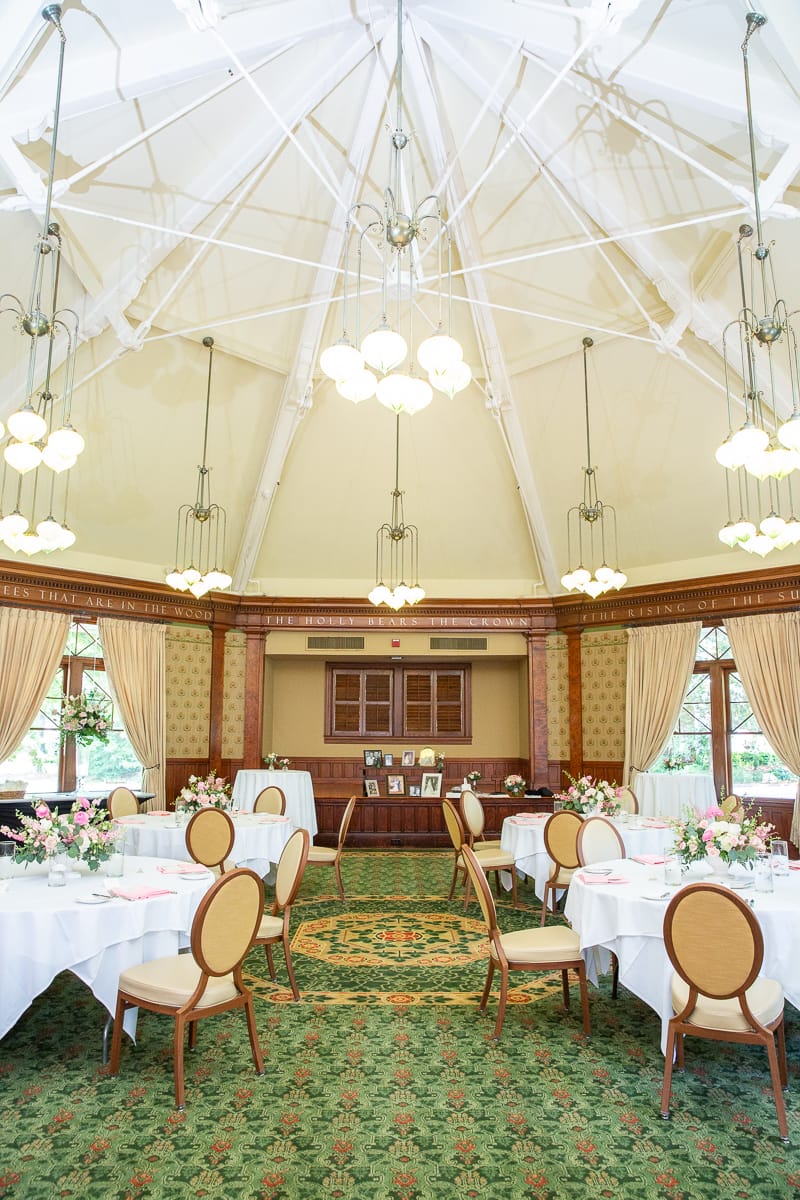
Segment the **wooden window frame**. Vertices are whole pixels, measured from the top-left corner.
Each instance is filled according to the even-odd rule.
[[[472,742],[471,663],[442,662],[356,663],[333,661],[326,663],[324,738],[325,743],[346,744],[374,743],[378,737],[386,743],[406,743],[410,740],[427,741],[434,739],[453,744]],[[363,678],[370,672],[392,673],[392,696],[390,718],[390,730],[386,732],[365,731],[363,722],[364,696]],[[334,724],[334,702],[336,677],[338,672],[356,674],[361,677],[359,732],[336,732]],[[430,731],[408,731],[406,716],[406,678],[408,674],[432,673],[432,727]],[[436,718],[436,699],[439,673],[461,675],[461,724],[459,734],[438,732]]]

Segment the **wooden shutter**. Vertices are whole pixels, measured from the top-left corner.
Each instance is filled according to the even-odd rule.
[[[393,673],[391,669],[358,669],[334,667],[331,672],[330,736],[368,737],[380,735],[392,737],[393,729],[392,713],[393,705]]]

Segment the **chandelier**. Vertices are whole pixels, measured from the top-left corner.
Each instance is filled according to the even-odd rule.
[[[209,350],[202,465],[198,467],[198,476],[196,498],[193,505],[184,505],[179,508],[176,541],[175,568],[165,576],[165,582],[175,590],[191,592],[198,599],[213,589],[221,590],[231,586],[232,578],[224,569],[227,516],[223,508],[211,502],[210,487],[210,470],[206,465],[209,413],[214,339],[206,336],[201,344]]]
[[[800,382],[798,378],[797,343],[787,303],[778,297],[773,266],[773,243],[764,244],[759,195],[747,46],[753,33],[766,23],[766,16],[749,11],[742,49],[757,244],[754,249],[745,249],[745,242],[754,232],[749,224],[740,225],[737,250],[741,307],[737,317],[724,329],[723,348],[729,431],[716,453],[716,460],[726,469],[727,521],[717,536],[729,547],[738,547],[763,557],[773,549],[800,543],[800,520],[795,517],[790,475],[800,464]],[[785,354],[785,369],[792,395],[792,413],[786,420],[780,421],[775,369],[780,350]],[[744,409],[744,422],[735,426],[732,408],[740,400]],[[731,376],[741,375],[742,389],[738,395]],[[788,499],[788,518],[781,514],[783,498]],[[733,488],[728,471],[736,478]]]
[[[403,180],[401,157],[410,139],[402,128],[403,4],[398,0],[397,11],[396,89],[396,124],[391,136],[390,181],[384,190],[382,208],[361,200],[352,205],[346,218],[344,243],[343,322],[341,338],[320,354],[320,369],[335,382],[339,394],[357,404],[375,395],[380,403],[392,411],[413,414],[430,404],[434,388],[451,397],[467,387],[472,377],[471,367],[463,361],[463,348],[452,335],[452,273],[450,232],[437,195],[428,195],[407,213],[400,209]],[[438,311],[435,331],[414,349],[413,323],[415,275],[420,265],[414,262],[414,244],[426,237],[430,228],[436,230],[438,259],[437,294]],[[381,270],[378,292],[380,299],[379,313],[371,317],[366,335],[362,340],[363,262],[365,242],[376,252]],[[403,312],[404,251],[408,250],[407,299],[411,362],[408,370],[402,369],[410,348],[400,329]],[[351,340],[348,324],[351,313],[351,243],[356,240],[354,336]],[[427,374],[427,379],[419,376],[417,367]]]
[[[71,408],[76,352],[79,334],[77,315],[73,310],[59,307],[58,297],[62,252],[61,229],[51,216],[65,45],[66,39],[61,23],[62,6],[53,3],[42,10],[41,17],[58,31],[60,42],[49,166],[42,230],[35,244],[32,284],[27,303],[11,293],[0,294],[0,314],[13,313],[17,329],[28,338],[24,404],[7,418],[9,436],[3,448],[3,480],[0,495],[0,539],[11,551],[30,554],[69,548],[76,540],[66,521],[68,473],[85,447],[84,439],[71,425]],[[62,396],[55,396],[51,376],[55,362],[55,340],[64,339]],[[56,479],[64,474],[60,511],[64,513],[63,521],[56,520]],[[14,506],[6,515],[6,487],[9,466],[17,474],[16,487],[12,474],[8,507]],[[37,504],[41,501],[48,514],[36,522]],[[40,486],[39,468],[43,466],[49,469]]]
[[[567,591],[580,591],[594,598],[612,589],[620,590],[627,581],[627,576],[615,566],[609,566],[607,550],[613,549],[613,562],[618,563],[616,512],[613,507],[602,502],[597,495],[596,470],[591,464],[587,352],[593,345],[593,339],[587,336],[583,340],[583,356],[587,465],[584,469],[584,493],[582,503],[567,510],[567,529],[569,570],[560,580]],[[577,550],[578,565],[573,569],[573,549]],[[591,564],[591,570],[584,565],[586,560]],[[600,563],[595,566],[599,555]],[[609,544],[607,548],[607,531]]]
[[[418,530],[416,526],[404,523],[403,494],[399,488],[399,412],[396,418],[396,468],[390,521],[381,525],[376,534],[376,585],[367,597],[374,605],[384,604],[397,611],[406,604],[414,605],[424,598],[425,592],[418,582]]]

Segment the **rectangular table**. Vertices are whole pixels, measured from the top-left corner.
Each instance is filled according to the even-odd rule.
[[[252,811],[257,795],[268,786],[279,786],[287,799],[285,813],[294,827],[307,829],[313,841],[318,829],[311,773],[304,771],[238,770],[232,791],[234,806],[244,811]]]

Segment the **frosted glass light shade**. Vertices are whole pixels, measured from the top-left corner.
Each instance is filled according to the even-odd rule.
[[[4,530],[3,536],[18,536],[24,533],[29,527],[29,521],[19,510],[15,510],[6,517],[3,524]]]
[[[34,442],[43,437],[47,430],[47,423],[44,418],[37,413],[28,402],[19,410],[9,416],[7,422],[8,429],[12,436],[21,442]]]
[[[718,537],[721,542],[731,548],[735,546],[738,540],[735,526],[733,521],[729,521],[719,530]]]
[[[197,582],[201,577],[200,572],[193,566],[189,566],[183,570],[183,577],[188,587]]]
[[[747,551],[758,555],[764,557],[773,550],[774,546],[773,540],[761,532],[757,534],[741,544]]]
[[[760,529],[762,533],[771,538],[775,539],[781,536],[785,529],[786,523],[783,517],[772,511],[760,521]]]
[[[206,577],[202,577],[190,585],[189,590],[198,600],[209,591],[210,587]]]
[[[417,350],[416,357],[419,364],[426,372],[444,373],[448,371],[463,359],[463,351],[459,342],[450,336],[442,334],[436,334],[422,341]]]
[[[769,437],[765,430],[754,425],[748,420],[731,437],[732,448],[740,463],[746,464],[756,455],[767,448],[769,441]]]
[[[385,407],[396,413],[405,412],[407,400],[413,404],[413,390],[411,377],[401,372],[393,372],[378,381],[376,388],[376,395],[379,402]]]
[[[800,411],[793,413],[778,429],[777,434],[778,438],[783,446],[790,450],[800,453]]]
[[[562,576],[560,581],[562,586],[569,591],[573,590],[576,586],[574,580],[573,574],[571,571],[566,573]]]
[[[756,535],[756,527],[752,522],[742,517],[738,521],[734,523],[734,531],[737,542],[742,543],[747,542]]]
[[[62,528],[59,522],[51,515],[37,523],[36,530],[37,534],[48,547],[57,548],[60,542]]]
[[[430,377],[431,385],[451,398],[468,386],[472,378],[471,366],[462,360],[456,363],[445,372],[431,372]]]
[[[390,590],[383,583],[379,583],[368,595],[368,600],[376,606],[382,603],[387,603],[391,595]]]
[[[620,590],[628,581],[626,574],[618,569],[615,569],[614,576],[612,583],[613,588],[616,590]]]
[[[408,600],[409,604],[415,604],[422,600],[426,594],[424,589],[418,584],[415,584],[409,590],[409,596]]]
[[[404,338],[390,328],[387,323],[368,334],[361,343],[361,352],[366,363],[383,375],[391,371],[404,360],[407,354],[407,345]]]
[[[433,394],[431,386],[427,381],[412,375],[408,378],[410,386],[404,410],[411,415],[422,410],[431,403]]]
[[[69,423],[65,423],[62,427],[52,432],[47,439],[47,445],[51,447],[53,452],[64,458],[76,458],[86,448],[84,439]]]
[[[65,456],[61,454],[51,446],[49,442],[44,446],[42,453],[42,462],[57,474],[70,469],[74,466],[77,460],[76,456]]]
[[[58,548],[63,550],[71,547],[76,542],[76,535],[65,523],[62,527],[62,531],[59,540],[59,544]]]
[[[595,579],[591,579],[584,584],[582,590],[592,598],[597,598],[605,589],[602,583]]]
[[[361,352],[346,339],[340,339],[337,343],[325,349],[320,356],[320,368],[326,376],[337,382],[351,378],[364,368],[364,358]]]
[[[377,383],[375,375],[368,369],[362,368],[350,376],[337,381],[336,388],[338,393],[345,398],[356,404],[368,399],[375,394]]]
[[[176,568],[167,574],[165,578],[167,585],[179,591],[187,591],[189,586],[182,573]]]
[[[38,552],[44,548],[44,544],[41,538],[34,532],[29,530],[19,536],[17,540],[18,544],[18,549],[28,556]]]
[[[611,585],[614,577],[614,570],[604,563],[595,570],[595,576],[598,581],[605,585]]]
[[[720,445],[715,452],[715,458],[718,463],[725,468],[733,470],[737,469],[743,465],[743,459],[740,455],[733,441],[732,436],[729,434]]]
[[[585,584],[588,583],[591,578],[591,574],[584,566],[579,566],[573,573],[574,586],[582,589]]]
[[[23,475],[39,466],[42,460],[42,451],[36,444],[21,442],[14,440],[7,445],[4,451],[4,457],[7,464]]]

